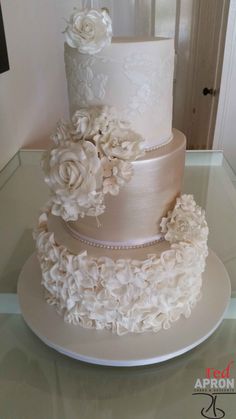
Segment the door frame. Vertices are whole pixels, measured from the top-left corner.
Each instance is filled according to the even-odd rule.
[[[235,55],[236,57],[236,0],[230,0],[229,18],[228,21],[226,37],[224,56],[223,68],[222,73],[221,86],[219,98],[219,103],[217,115],[216,120],[216,124],[214,136],[213,147],[214,150],[224,150],[224,146],[227,141],[226,135],[225,133],[226,129],[226,125],[228,122],[228,116],[230,112],[229,106],[230,92],[231,94],[232,84],[231,80],[233,75],[236,62]]]
[[[198,34],[201,29],[201,22],[199,22],[200,8],[205,6],[204,0],[197,1],[193,1],[192,18],[192,25],[188,71],[187,87],[186,92],[185,105],[184,109],[185,119],[183,130],[188,136],[189,124],[192,118],[192,109],[194,101],[195,91],[195,83],[198,65],[195,50],[198,39]],[[218,5],[221,9],[218,17],[220,18],[214,23],[220,26],[219,40],[218,47],[216,51],[217,58],[217,62],[213,85],[213,89],[216,90],[216,94],[212,102],[209,126],[207,134],[207,140],[205,146],[206,149],[212,149],[213,140],[214,136],[219,97],[219,88],[221,80],[222,68],[224,53],[224,48],[227,24],[229,7],[229,0],[222,0]]]

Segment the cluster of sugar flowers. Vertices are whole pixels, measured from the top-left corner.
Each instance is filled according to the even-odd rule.
[[[161,222],[161,230],[165,235],[165,239],[172,243],[176,243],[180,241],[183,241],[187,243],[191,243],[200,247],[206,246],[206,242],[208,235],[208,227],[205,218],[205,214],[201,207],[197,205],[193,198],[193,196],[184,194],[176,200],[176,204],[173,210],[168,212],[167,217],[164,217]]]
[[[106,9],[103,9],[100,11],[94,9],[88,10],[82,10],[75,9],[74,13],[72,14],[65,30],[65,35],[66,41],[70,47],[77,48],[80,53],[87,54],[94,54],[100,52],[103,48],[107,46],[111,43],[112,33],[112,24],[111,19]]]
[[[118,119],[114,109],[105,106],[101,107],[86,108],[76,111],[70,123],[59,121],[55,132],[51,137],[55,144],[53,148],[45,153],[41,162],[45,173],[45,181],[52,191],[52,214],[61,216],[66,221],[75,220],[86,215],[91,216],[98,216],[105,211],[104,198],[105,194],[117,195],[122,186],[132,178],[132,168],[131,161],[135,160],[143,155],[142,144],[143,140],[141,136],[130,129],[129,123]]]

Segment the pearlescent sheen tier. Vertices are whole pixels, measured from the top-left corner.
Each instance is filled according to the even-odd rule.
[[[174,55],[174,43],[172,39],[154,38],[143,39],[131,38],[113,38],[111,45],[105,48],[99,53],[92,55],[82,54],[65,43],[65,64],[71,117],[78,108],[105,105],[112,106],[117,110],[120,117],[131,122],[133,129],[144,137],[147,148],[157,147],[170,141],[172,137],[172,118]]]
[[[105,199],[106,208],[104,213],[97,218],[86,216],[76,221],[71,221],[66,224],[72,235],[80,240],[86,241],[98,246],[129,247],[146,245],[156,240],[160,239],[160,224],[162,217],[166,216],[169,210],[173,209],[177,198],[180,194],[184,168],[186,140],[184,134],[174,129],[174,136],[172,141],[168,144],[154,151],[146,152],[144,157],[136,161],[132,162],[133,170],[133,175],[131,180],[122,188],[117,196],[107,195]]]

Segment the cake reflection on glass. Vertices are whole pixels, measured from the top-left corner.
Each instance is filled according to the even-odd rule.
[[[169,327],[182,316],[188,318],[201,296],[202,280],[207,254],[207,243],[208,229],[203,211],[195,202],[191,195],[181,195],[181,186],[183,177],[186,139],[183,133],[172,129],[172,93],[174,62],[174,40],[161,38],[112,38],[112,24],[108,12],[104,10],[75,10],[71,17],[65,30],[65,63],[70,109],[70,121],[60,120],[52,136],[53,147],[45,153],[42,162],[46,182],[51,191],[51,198],[42,211],[34,233],[38,257],[42,272],[42,284],[47,302],[53,305],[65,322],[99,330],[106,329],[119,335],[127,333],[156,332]]]

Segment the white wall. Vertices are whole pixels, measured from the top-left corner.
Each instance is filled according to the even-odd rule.
[[[10,67],[10,71],[0,75],[0,169],[4,166],[13,155],[23,146],[43,147],[47,141],[50,133],[59,117],[67,115],[67,97],[63,58],[63,40],[62,29],[65,25],[62,19],[65,15],[64,7],[66,2],[71,9],[75,2],[51,0],[1,0]]]
[[[236,172],[236,130],[235,126],[236,112],[236,0],[231,0],[230,5],[227,30],[225,47],[223,68],[219,101],[216,124],[213,147],[215,149],[223,149],[224,155],[235,172]]]

